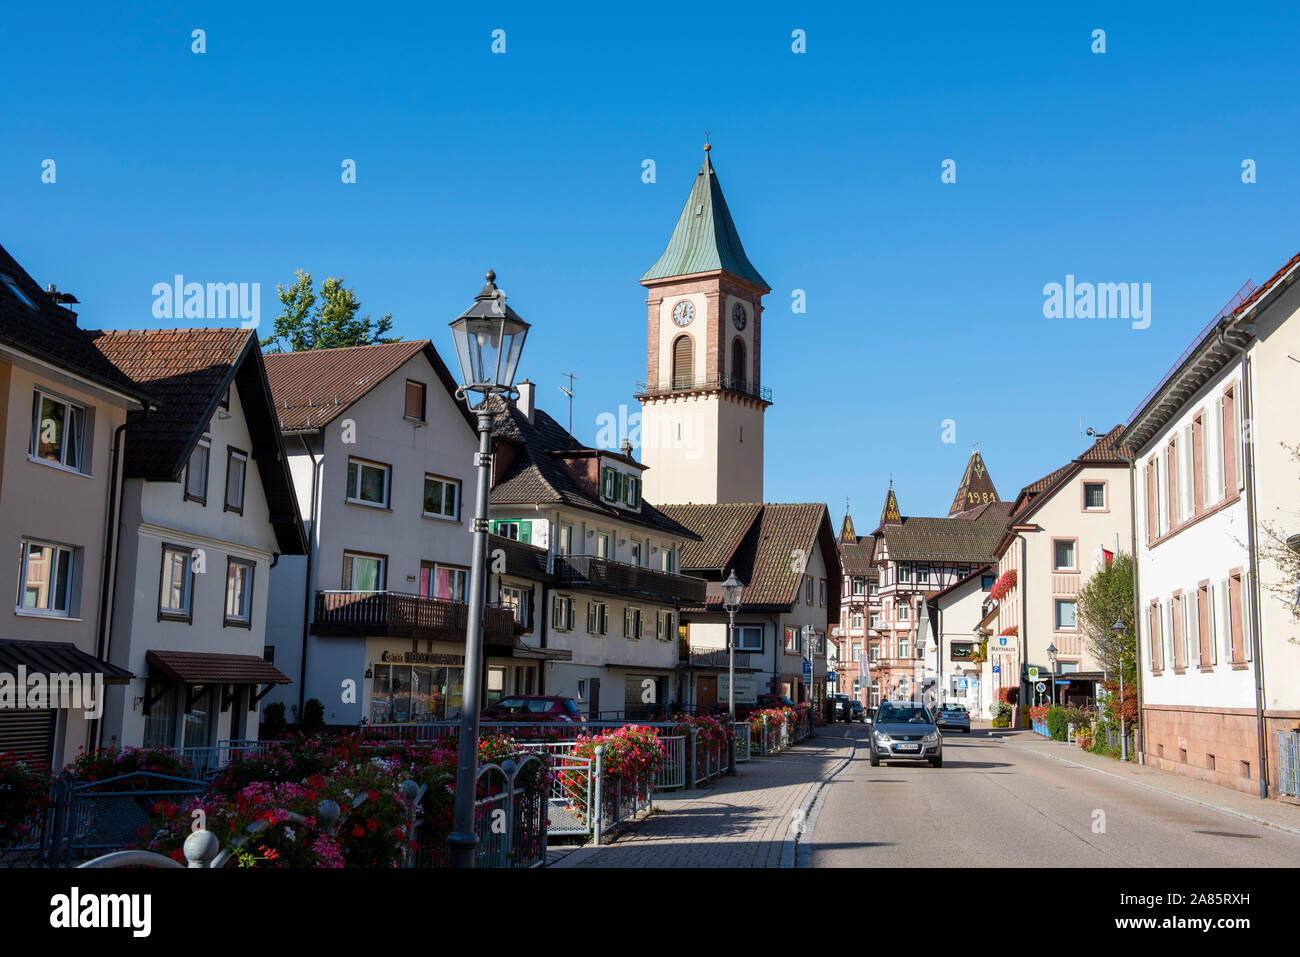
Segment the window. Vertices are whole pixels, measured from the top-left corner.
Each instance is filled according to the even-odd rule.
[[[28,308],[34,310],[36,309],[35,305],[31,299],[19,288],[15,280],[8,275],[0,274],[0,280],[19,301]]]
[[[928,566],[919,566],[916,570],[916,578],[917,584],[928,584],[930,569]]]
[[[1162,652],[1163,648],[1162,629],[1163,622],[1158,603],[1153,601],[1149,606],[1148,625],[1148,656],[1152,673],[1159,673],[1162,669]]]
[[[1232,663],[1239,664],[1245,662],[1244,612],[1242,576],[1238,573],[1230,575],[1228,580],[1230,645]]]
[[[682,335],[673,343],[672,364],[672,389],[679,389],[689,388],[693,380],[693,342],[689,335]]]
[[[826,607],[827,593],[827,584],[826,579],[822,578],[819,582],[819,603],[820,607]]]
[[[625,638],[638,640],[642,637],[641,626],[641,610],[636,608],[628,607],[624,609],[624,634]]]
[[[87,413],[85,407],[64,400],[38,390],[34,395],[33,412],[33,424],[29,452],[33,458],[77,471],[84,471],[84,445]]]
[[[813,603],[813,597],[814,581],[813,576],[805,576],[805,600],[807,605],[811,606]]]
[[[880,657],[880,644],[877,640],[869,643],[868,648],[868,660],[873,663],[878,661]]]
[[[1076,600],[1056,599],[1054,603],[1055,607],[1055,628],[1059,630],[1072,630],[1077,628],[1077,605]]]
[[[254,563],[228,557],[225,609],[224,624],[251,627],[251,607],[254,570]]]
[[[661,567],[663,571],[670,573],[675,573],[675,554],[674,549],[665,547],[661,553]]]
[[[467,594],[468,570],[462,567],[452,566],[436,563],[422,563],[421,568],[420,591],[421,596],[434,598],[439,600],[465,603]]]
[[[899,621],[906,621],[910,620],[911,605],[907,603],[900,603],[897,607],[897,617]]]
[[[561,631],[573,630],[573,599],[569,596],[553,595],[552,614],[552,627]]]
[[[1077,570],[1075,555],[1076,544],[1074,540],[1058,540],[1053,543],[1054,560],[1053,565],[1054,570]]]
[[[362,553],[344,552],[342,583],[343,590],[365,592],[375,592],[384,590],[386,581],[386,558],[382,556],[372,555]]]
[[[20,573],[16,610],[23,613],[68,617],[72,615],[74,599],[74,579],[77,565],[75,549],[46,543],[25,540],[20,543]]]
[[[588,679],[577,679],[577,689],[576,696],[578,700],[583,701],[587,700]]]
[[[206,505],[208,469],[210,456],[210,437],[204,436],[199,442],[191,454],[186,469],[184,499],[197,502]]]
[[[1106,510],[1106,485],[1102,483],[1084,483],[1083,489],[1085,510]]]
[[[426,474],[424,479],[423,514],[427,516],[458,520],[459,514],[461,482],[457,480]]]
[[[1225,491],[1223,436],[1223,398],[1218,396],[1209,409],[1209,413],[1204,422],[1204,455],[1203,459],[1204,471],[1203,482],[1206,497],[1204,502],[1207,506],[1217,503],[1223,499]]]
[[[912,578],[912,570],[910,565],[898,565],[898,577],[897,581],[900,583],[910,583]]]
[[[243,514],[245,482],[247,467],[247,455],[238,449],[229,448],[225,489],[225,497],[224,510]]]
[[[862,648],[861,644],[852,644],[852,661],[857,662],[861,660]]]
[[[561,524],[559,527],[559,539],[557,545],[557,554],[566,556],[572,554],[572,545],[573,527],[569,524]]]
[[[218,404],[220,409],[227,411],[230,409],[230,388],[228,387],[223,393]]]
[[[624,493],[622,497],[624,502],[631,507],[639,507],[640,503],[640,491],[641,481],[639,477],[630,476],[624,476],[623,491]]]
[[[854,612],[851,617],[852,625],[853,629],[860,629],[863,624],[863,615],[859,612]]]
[[[1199,664],[1202,669],[1210,669],[1214,663],[1213,601],[1208,583],[1197,588],[1198,643]]]
[[[761,625],[737,625],[735,629],[735,647],[737,651],[756,652],[761,653],[763,648],[762,636],[763,632]]]
[[[601,558],[608,558],[610,551],[610,537],[608,533],[597,533],[597,556]]]
[[[611,501],[616,500],[619,475],[614,469],[607,467],[602,469],[602,477],[601,492],[603,499]]]
[[[871,580],[868,584],[868,592],[869,596],[877,596],[879,592],[879,584],[877,580]]]
[[[523,520],[492,520],[490,524],[491,533],[507,538],[525,543],[531,543],[531,521]]]
[[[898,654],[899,658],[909,658],[909,640],[907,635],[900,635],[898,639]]]
[[[587,606],[587,631],[593,635],[606,635],[608,626],[607,621],[607,603],[591,601]]]
[[[881,693],[878,681],[873,681],[870,687],[869,697],[870,707],[877,708],[880,703]]]
[[[193,555],[190,549],[164,545],[162,551],[162,562],[159,607],[159,619],[182,620],[188,622],[192,620]]]
[[[501,602],[502,606],[511,610],[516,622],[528,627],[530,606],[532,594],[531,589],[511,586],[502,586],[501,593]]]
[[[423,383],[407,379],[405,393],[405,409],[404,413],[406,418],[421,421],[425,421],[425,387]]]
[[[863,577],[854,577],[852,580],[852,595],[863,595],[865,583]]]
[[[995,576],[991,574],[987,574],[981,576],[981,589],[986,592],[991,591],[993,585],[995,581]]]
[[[796,626],[787,625],[784,629],[784,650],[786,653],[797,654],[801,653],[801,630]]]
[[[642,544],[639,542],[633,542],[631,545],[631,559],[630,563],[635,566],[642,566]]]
[[[954,641],[950,645],[951,660],[968,660],[973,656],[975,647],[973,642],[958,642]]]
[[[389,466],[355,459],[348,460],[347,502],[387,508],[389,503],[390,474],[391,470]]]
[[[878,629],[880,622],[880,613],[876,612],[869,613],[869,627],[872,629]]]
[[[670,641],[673,636],[673,613],[670,611],[659,611],[657,614],[656,627],[656,639],[663,641]]]

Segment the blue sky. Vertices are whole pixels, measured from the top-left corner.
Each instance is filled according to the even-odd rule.
[[[180,272],[193,281],[261,282],[263,332],[278,309],[273,288],[303,266],[318,280],[341,273],[371,314],[392,313],[398,335],[429,338],[451,358],[447,323],[470,303],[490,265],[514,308],[533,324],[520,373],[539,383],[539,403],[564,421],[563,371],[578,374],[574,431],[593,442],[598,414],[628,405],[645,369],[645,295],[637,280],[663,249],[699,166],[704,128],[712,128],[713,160],[750,258],[773,287],[764,311],[763,379],[775,392],[766,427],[766,498],[776,501],[826,500],[837,523],[847,495],[864,533],[878,513],[891,472],[904,514],[945,514],[974,441],[1004,498],[1079,453],[1079,422],[1102,430],[1124,420],[1197,332],[1249,277],[1261,283],[1300,247],[1300,128],[1294,94],[1295,7],[1081,4],[815,11],[798,4],[672,4],[563,11],[528,3],[452,10],[335,4],[160,4],[25,6],[7,10],[1,75],[11,108],[0,114],[0,240],[38,280],[76,293],[85,327],[156,327],[151,286]],[[1124,319],[1044,319],[1044,283],[1078,281],[1151,283],[1151,326],[1137,331]],[[793,289],[807,291],[807,314],[790,312]],[[357,183],[340,183],[342,160],[356,160]],[[207,53],[191,53],[192,29],[206,30]],[[956,160],[957,183],[940,183],[941,162]],[[793,29],[806,30],[807,53],[791,53]],[[1256,161],[1258,182],[1242,184],[1241,162]],[[44,159],[56,160],[57,183],[40,182]],[[656,160],[657,182],[641,182],[643,159]],[[489,52],[496,28],[506,30],[506,53]],[[1106,53],[1090,52],[1095,28],[1106,30]],[[941,442],[943,420],[956,420],[956,443]]]

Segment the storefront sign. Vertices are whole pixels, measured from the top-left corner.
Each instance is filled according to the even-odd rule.
[[[753,673],[737,673],[736,678],[736,686],[735,699],[737,704],[752,704],[757,702],[757,676]],[[725,704],[728,700],[728,693],[729,681],[727,673],[719,674],[718,683],[718,703]]]
[[[441,665],[461,666],[465,663],[462,655],[436,653],[383,651],[381,661],[387,663]]]

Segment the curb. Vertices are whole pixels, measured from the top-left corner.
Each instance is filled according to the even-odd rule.
[[[1053,760],[1069,765],[1112,777],[1138,787],[1166,796],[1293,835],[1300,836],[1300,828],[1278,823],[1221,805],[1180,794],[1106,770],[1077,762],[1032,748],[1018,746],[1017,750]]]
[[[852,761],[856,753],[857,739],[850,739],[847,729],[842,737],[852,742],[852,748],[848,756],[831,769],[820,781],[812,783],[799,808],[805,826],[798,832],[791,827],[784,840],[779,868],[811,868],[811,840],[816,819],[820,811],[827,784]]]

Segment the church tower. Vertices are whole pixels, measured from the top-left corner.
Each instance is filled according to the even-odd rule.
[[[762,298],[771,289],[747,258],[705,145],[705,157],[666,249],[640,280],[648,295],[647,379],[636,395],[642,406],[641,457],[646,466],[644,497],[655,504],[763,502],[763,430],[765,409],[770,405],[770,390],[762,387],[760,371]]]
[[[999,501],[998,494],[988,472],[981,454],[977,447],[972,453],[960,484],[950,508],[949,517],[953,517],[963,512],[974,509],[983,505]]]

